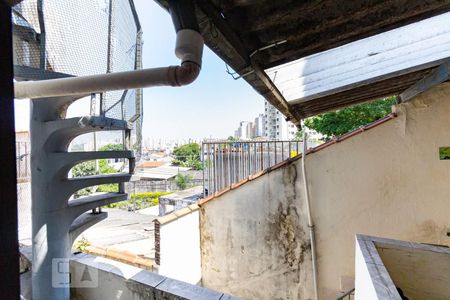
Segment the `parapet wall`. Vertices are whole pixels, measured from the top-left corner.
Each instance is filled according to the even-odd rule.
[[[450,83],[445,83],[423,94],[410,103],[402,104],[397,107],[397,117],[355,134],[350,137],[306,156],[306,164],[311,200],[312,217],[316,227],[319,299],[334,299],[354,287],[355,245],[354,238],[357,233],[411,241],[450,245],[450,238],[446,235],[449,227],[450,196],[450,160],[439,160],[439,147],[450,146]],[[246,299],[312,299],[311,265],[310,246],[304,206],[304,193],[300,159],[291,161],[224,193],[201,203],[200,217],[202,261],[202,282],[204,286],[224,291]]]
[[[71,260],[70,265],[71,277],[75,279],[85,276],[91,280],[94,286],[85,288],[77,287],[71,287],[71,299],[77,300],[94,299],[116,299],[139,300],[154,300],[158,299],[177,300],[201,300],[206,299],[214,300],[227,299],[234,300],[239,298],[234,298],[222,293],[166,277],[115,261],[86,254],[75,255]],[[89,274],[89,276],[86,275],[86,269]],[[87,281],[80,281],[86,284]]]

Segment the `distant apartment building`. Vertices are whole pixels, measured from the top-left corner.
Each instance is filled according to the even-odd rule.
[[[265,121],[265,137],[269,139],[280,140],[290,140],[294,138],[297,131],[296,127],[293,123],[286,121],[284,115],[279,112],[276,108],[269,103],[270,102],[265,101],[265,113],[264,117]]]
[[[263,114],[259,114],[259,116],[255,118],[254,125],[254,137],[265,137],[265,115]]]
[[[252,122],[245,121],[241,121],[239,126],[238,128],[235,132],[235,137],[241,139],[248,139],[252,138],[254,134],[253,133],[254,131]]]

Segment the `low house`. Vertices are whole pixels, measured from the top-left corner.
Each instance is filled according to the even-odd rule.
[[[199,201],[199,199],[203,198],[203,186],[194,186],[194,187],[179,191],[168,195],[162,196],[159,199],[159,215],[163,216],[167,214],[180,209],[186,207]]]

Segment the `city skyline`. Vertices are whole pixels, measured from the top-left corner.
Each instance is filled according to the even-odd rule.
[[[171,138],[176,139],[197,138],[226,138],[233,134],[236,124],[241,120],[250,119],[264,109],[264,98],[242,79],[234,80],[226,71],[225,63],[205,45],[204,51],[202,69],[198,79],[190,85],[181,88],[165,87],[159,87],[144,89],[144,113],[143,138]],[[143,31],[143,58],[144,68],[158,67],[168,65],[179,65],[179,61],[174,54],[175,31],[169,14],[153,1],[135,0],[136,7],[141,23]]]

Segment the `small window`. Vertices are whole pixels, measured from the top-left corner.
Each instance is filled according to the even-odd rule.
[[[440,160],[450,160],[450,147],[440,147],[439,150],[439,156]]]

